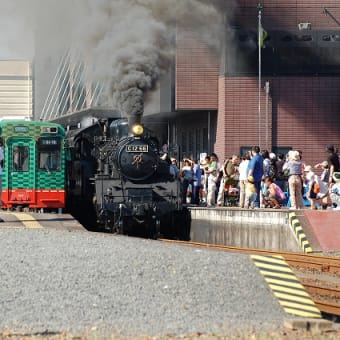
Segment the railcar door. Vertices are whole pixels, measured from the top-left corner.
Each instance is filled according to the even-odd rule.
[[[35,141],[29,138],[24,138],[19,140],[17,139],[13,140],[9,139],[7,143],[7,149],[8,155],[7,159],[8,165],[8,203],[15,205],[26,205],[31,203],[34,199],[36,183],[35,151]]]

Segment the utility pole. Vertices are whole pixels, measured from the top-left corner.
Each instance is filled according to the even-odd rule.
[[[261,22],[263,6],[259,3],[257,7],[258,9],[258,137],[259,141],[258,142],[260,148],[261,146],[261,59],[262,39],[262,32],[263,30]]]

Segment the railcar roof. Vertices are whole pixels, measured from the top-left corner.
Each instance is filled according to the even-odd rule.
[[[61,125],[53,122],[52,122],[32,120],[23,120],[13,119],[9,119],[7,120],[1,120],[0,122],[0,126],[13,125],[27,125],[25,126],[32,125],[36,125],[40,126],[44,125],[44,126],[48,125],[52,126]]]

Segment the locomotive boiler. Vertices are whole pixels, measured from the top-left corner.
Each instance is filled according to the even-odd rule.
[[[131,125],[126,119],[108,120],[97,120],[93,125],[79,131],[70,133],[69,140],[72,157],[71,167],[68,173],[70,203],[74,206],[81,207],[78,217],[88,222],[95,223],[98,228],[115,233],[134,235],[143,235],[154,238],[161,235],[184,239],[188,239],[190,222],[189,214],[186,208],[182,206],[180,187],[180,181],[171,174],[169,157],[161,157],[159,144],[157,139],[153,137],[151,131],[142,126],[138,121]],[[95,216],[95,222],[92,217]]]

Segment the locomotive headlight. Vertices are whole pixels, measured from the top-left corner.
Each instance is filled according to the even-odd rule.
[[[142,125],[140,124],[135,124],[131,127],[133,128],[131,129],[133,134],[136,136],[138,136],[142,135],[142,134],[144,130]]]

